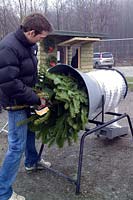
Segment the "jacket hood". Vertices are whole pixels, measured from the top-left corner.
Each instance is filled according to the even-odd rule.
[[[20,26],[15,33],[16,38],[26,47],[31,47],[35,45],[35,43],[30,43],[30,42],[26,37],[22,28]]]

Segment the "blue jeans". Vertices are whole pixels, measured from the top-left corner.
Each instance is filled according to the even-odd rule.
[[[36,150],[35,143],[35,133],[31,131],[28,129],[27,134],[27,139],[25,153],[25,165],[26,167],[30,167],[34,165],[36,162],[37,164],[38,158],[38,154]],[[31,113],[30,109],[28,109],[26,110],[27,116],[28,117],[32,116],[31,115]]]
[[[20,110],[18,111],[9,111],[8,114],[8,149],[4,159],[3,164],[0,170],[0,200],[8,200],[12,194],[12,185],[14,182],[16,178],[20,164],[21,158],[23,154],[24,150],[25,151],[26,157],[25,165],[31,165],[38,160],[38,155],[35,148],[35,134],[28,131],[28,135],[27,132],[27,124],[19,126],[16,126],[17,122],[21,121],[27,118],[27,111],[25,110]]]
[[[26,167],[30,167],[34,165],[36,162],[37,164],[38,158],[38,154],[36,150],[35,143],[35,133],[34,133],[29,130],[28,129],[27,135],[27,139],[25,153],[25,165]]]

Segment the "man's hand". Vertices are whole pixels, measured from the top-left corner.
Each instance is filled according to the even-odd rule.
[[[41,104],[40,102],[40,105],[37,105],[36,108],[37,110],[41,110],[42,108],[46,107],[46,102],[45,93],[41,91],[38,91],[37,95],[39,96]]]
[[[35,111],[37,115],[42,116],[48,112],[50,110],[48,109],[50,108],[46,107],[40,110],[35,110]]]
[[[47,92],[40,91],[36,93],[38,94],[37,95],[41,98],[45,98],[46,100],[49,99],[49,96]]]
[[[47,103],[45,98],[43,97],[40,98],[41,104],[41,105],[36,106],[35,111],[37,115],[41,116],[45,114],[49,111],[49,109],[46,104]]]
[[[40,98],[41,104],[37,106],[37,110],[40,110],[46,107],[46,99],[43,97]]]
[[[48,95],[45,95],[47,94],[42,91],[38,91],[37,95],[39,96],[41,104],[40,102],[40,105],[36,105],[35,108],[36,111],[39,111],[45,108],[46,106],[47,108],[48,99]]]

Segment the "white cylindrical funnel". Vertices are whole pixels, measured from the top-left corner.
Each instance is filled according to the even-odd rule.
[[[101,112],[102,106],[102,96],[104,96],[104,108],[105,112],[109,111],[117,107],[120,102],[120,101],[124,99],[127,93],[127,83],[125,78],[122,73],[114,69],[101,69],[94,71],[93,71],[86,73],[81,72],[67,65],[59,64],[54,67],[49,69],[50,74],[51,73],[56,73],[61,74],[70,75],[80,81],[79,82],[80,86],[85,88],[88,96],[88,100],[89,104],[88,113],[89,119],[98,114],[100,110]]]

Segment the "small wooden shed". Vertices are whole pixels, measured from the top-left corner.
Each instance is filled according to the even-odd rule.
[[[84,32],[70,31],[55,31],[52,33],[43,40],[45,41],[40,42],[39,45],[38,54],[39,66],[44,65],[46,65],[47,61],[53,58],[54,57],[56,58],[58,63],[62,63],[70,65],[72,64],[72,59],[76,53],[77,51],[77,63],[75,68],[77,68],[82,71],[90,71],[93,67],[93,46],[94,42],[98,42],[99,41],[104,37],[103,34],[97,34]]]

